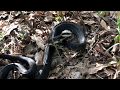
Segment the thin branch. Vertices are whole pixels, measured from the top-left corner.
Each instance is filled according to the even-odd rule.
[[[120,43],[117,43],[113,45],[107,49],[105,53],[107,52],[115,46],[120,45]]]

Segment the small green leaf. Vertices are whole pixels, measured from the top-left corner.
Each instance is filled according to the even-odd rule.
[[[120,35],[117,35],[114,39],[115,43],[120,43]]]
[[[3,38],[4,37],[2,32],[0,32],[0,42]]]
[[[117,20],[117,24],[119,28],[120,26],[120,16]]]
[[[106,11],[98,11],[98,15],[103,16],[106,14]]]
[[[22,41],[24,39],[24,35],[20,33],[19,35],[19,39],[20,37]]]
[[[117,28],[118,33],[120,36],[120,28]]]
[[[54,20],[58,21],[62,21],[62,17],[58,16],[54,18],[56,19]]]

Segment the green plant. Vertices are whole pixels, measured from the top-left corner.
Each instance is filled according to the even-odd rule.
[[[114,39],[115,43],[120,43],[120,17],[118,17],[117,21],[116,25],[117,23],[117,27],[118,35],[116,35],[116,37]]]
[[[57,16],[56,18],[55,16],[55,20],[59,22],[62,21],[62,17],[61,16]]]
[[[108,12],[106,11],[97,11],[97,13],[99,16],[103,16]]]
[[[2,40],[4,36],[2,32],[0,32],[0,42]]]

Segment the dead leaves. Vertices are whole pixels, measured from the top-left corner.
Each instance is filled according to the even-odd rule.
[[[31,36],[32,39],[35,40],[36,43],[39,49],[40,47],[43,51],[45,48],[45,44],[44,46],[45,43],[41,37],[38,37],[34,35],[35,36]]]
[[[119,12],[105,11],[100,11],[100,14],[96,11],[22,11],[24,17],[23,19],[21,13],[18,12],[20,11],[1,11],[0,14],[0,49],[2,53],[4,52],[16,54],[17,53],[26,54],[24,55],[31,54],[29,55],[34,54],[36,62],[36,63],[41,65],[42,63],[43,56],[43,52],[45,48],[45,43],[48,38],[48,37],[51,32],[52,26],[54,26],[62,21],[73,22],[77,23],[81,25],[84,25],[90,29],[87,32],[87,43],[86,52],[85,50],[86,55],[84,56],[78,56],[78,53],[70,51],[68,52],[64,52],[62,57],[62,61],[58,59],[60,58],[55,55],[54,60],[53,58],[55,65],[54,63],[55,70],[51,71],[51,77],[58,78],[64,78],[75,79],[84,78],[84,74],[87,73],[88,75],[89,76],[85,78],[91,77],[89,78],[95,78],[91,75],[96,75],[96,78],[102,78],[100,79],[109,78],[115,79],[119,77],[120,68],[119,70],[120,66],[118,62],[120,60],[116,57],[120,56],[120,46],[115,44],[114,46],[114,37],[116,36],[117,32],[115,22],[116,18],[120,16]],[[13,42],[11,38],[11,37],[17,39]],[[119,37],[117,37],[116,42],[119,43]],[[41,51],[37,51],[39,47],[41,49],[43,49]],[[67,66],[67,65],[71,65],[73,67],[71,68],[67,68],[70,66]],[[105,73],[106,77],[105,76],[101,73]],[[59,66],[58,64],[63,64]],[[66,64],[66,69],[65,67],[64,67]],[[31,32],[34,31],[34,33]],[[78,63],[77,65],[75,64]]]
[[[102,64],[96,63],[95,67],[91,68],[89,68],[88,73],[90,74],[94,74],[103,69],[112,65],[114,65],[118,63],[116,61],[112,61],[107,64]]]
[[[41,49],[41,51],[37,52],[34,57],[35,57],[35,60],[37,65],[43,65],[43,59],[44,53]]]
[[[46,16],[44,19],[45,22],[52,22],[54,18],[52,13],[50,12],[45,12],[45,16]]]
[[[102,64],[96,63],[96,66],[88,69],[88,73],[91,74],[96,74],[103,70],[103,71],[107,76],[109,79],[115,79],[119,78],[120,69],[119,66],[118,62],[114,61],[112,61],[107,64]]]
[[[108,27],[105,21],[103,20],[101,20],[100,25],[106,30],[108,30]]]
[[[1,20],[0,23],[0,32],[4,26],[8,25],[9,24],[5,21]]]
[[[96,18],[96,19],[92,19],[89,17],[87,18],[83,18],[84,23],[88,25],[90,25],[94,28],[91,29],[91,32],[88,36],[91,38],[87,38],[89,39],[87,40],[90,45],[89,44],[90,49],[89,53],[86,54],[86,57],[88,54],[88,59],[86,59],[90,61],[89,62],[87,66],[89,66],[89,68],[85,67],[84,66],[84,71],[85,71],[87,72],[83,72],[81,71],[83,70],[79,69],[82,74],[88,73],[88,77],[90,74],[94,74],[98,77],[96,78],[100,78],[104,79],[103,75],[102,77],[102,73],[100,76],[100,72],[101,72],[105,73],[107,78],[112,78],[112,79],[116,77],[117,79],[118,72],[116,76],[115,72],[117,72],[113,69],[114,68],[112,67],[117,68],[117,63],[116,58],[113,58],[115,54],[115,52],[113,55],[112,51],[117,52],[118,49],[112,48],[109,49],[111,51],[107,52],[105,51],[107,51],[109,47],[114,44],[114,38],[116,34],[116,29],[114,25],[114,27],[112,26],[108,26],[111,25],[108,21],[104,21],[110,18],[105,16],[106,19],[105,20],[95,13],[94,14],[92,13],[93,16],[91,16]],[[98,26],[98,32],[96,29],[95,31],[95,26]],[[92,66],[91,63],[95,64],[95,66]],[[96,33],[92,34],[92,33],[96,31]],[[88,14],[85,16],[87,17],[87,15],[90,15]],[[90,19],[88,21],[88,18]],[[94,21],[96,20],[97,19],[97,20],[98,21]],[[92,77],[91,75],[90,79]],[[91,37],[90,36],[91,34]]]
[[[97,23],[94,21],[90,21],[84,20],[84,23],[90,25]]]

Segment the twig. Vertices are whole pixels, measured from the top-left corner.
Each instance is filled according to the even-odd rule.
[[[102,77],[96,74],[96,76],[100,78],[100,79],[104,79]]]
[[[117,43],[113,45],[107,49],[105,53],[106,53],[112,48],[115,46],[120,45],[120,43]]]

